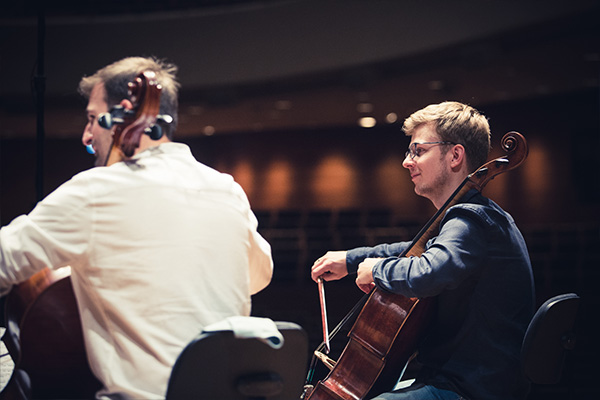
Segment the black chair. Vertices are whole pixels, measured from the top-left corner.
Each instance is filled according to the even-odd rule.
[[[259,338],[237,338],[231,329],[213,332],[203,332],[184,349],[178,358],[171,373],[166,396],[166,400],[282,400],[299,399],[302,393],[308,358],[308,341],[306,333],[299,325],[289,322],[274,322],[283,339],[282,348],[275,348]]]
[[[525,375],[533,384],[546,385],[556,384],[560,381],[563,371],[566,356],[568,352],[574,349],[576,341],[574,330],[580,299],[578,295],[571,293],[552,297],[541,305],[530,323],[525,335],[521,352],[522,368]]]

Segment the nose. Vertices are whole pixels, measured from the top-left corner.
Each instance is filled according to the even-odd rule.
[[[89,121],[86,125],[81,138],[83,145],[86,146],[91,145],[93,137],[91,130],[91,124]]]
[[[402,164],[403,167],[407,169],[410,169],[413,165],[414,167],[414,160],[411,156],[410,154],[407,154]]]

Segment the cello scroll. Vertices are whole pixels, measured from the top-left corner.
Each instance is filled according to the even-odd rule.
[[[98,119],[98,123],[105,129],[113,129],[113,143],[105,165],[108,165],[131,158],[139,146],[142,135],[147,134],[152,140],[159,140],[163,134],[162,124],[170,124],[174,119],[169,115],[159,115],[160,105],[161,86],[156,79],[156,74],[151,71],[146,71],[139,74],[133,81],[128,84],[130,100],[128,104],[125,100],[112,108],[110,112],[101,114]],[[131,104],[131,108],[125,106]]]
[[[507,154],[491,161],[485,164],[473,173],[467,178],[475,188],[476,187],[480,192],[486,184],[496,176],[500,174],[516,168],[527,158],[528,152],[528,146],[526,140],[520,133],[512,131],[504,135],[501,141],[501,146]]]

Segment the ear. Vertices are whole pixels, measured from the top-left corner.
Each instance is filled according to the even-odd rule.
[[[458,170],[467,163],[465,150],[464,146],[460,144],[456,144],[450,151],[451,157],[450,165],[452,169]]]
[[[129,110],[133,109],[133,105],[130,100],[126,99],[123,99],[120,103],[120,105],[124,107],[124,109]]]

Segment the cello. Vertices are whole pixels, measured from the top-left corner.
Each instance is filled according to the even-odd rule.
[[[70,266],[57,269],[45,268],[11,289],[5,301],[6,330],[2,338],[15,365],[13,373],[5,388],[0,393],[0,400],[24,399],[91,399],[102,386],[93,374],[88,363],[84,342],[82,325],[72,285]],[[99,122],[105,129],[113,129],[113,142],[105,164],[109,165],[126,160],[133,156],[143,134],[147,134],[153,138],[160,138],[162,130],[156,123],[169,120],[159,114],[161,88],[153,72],[146,71],[139,74],[128,86],[132,109],[127,109],[121,105],[113,107],[110,112],[99,116]]]
[[[321,359],[330,370],[329,374],[313,386],[309,381],[313,372],[310,371],[302,398],[308,400],[358,400],[372,397],[380,393],[392,390],[411,358],[431,322],[436,307],[435,298],[408,298],[404,296],[387,292],[375,287],[367,296],[362,309],[355,307],[360,312],[348,334],[348,341],[338,360],[334,361],[319,351],[325,347],[325,342],[315,352],[316,358]],[[439,232],[439,226],[447,210],[454,205],[472,188],[481,192],[487,183],[498,175],[518,167],[526,158],[528,154],[527,142],[521,134],[516,132],[509,132],[502,137],[501,146],[507,155],[488,162],[467,177],[463,181],[451,196],[418,233],[408,247],[399,257],[419,256],[425,251],[427,242]],[[347,316],[340,325],[351,317]]]

